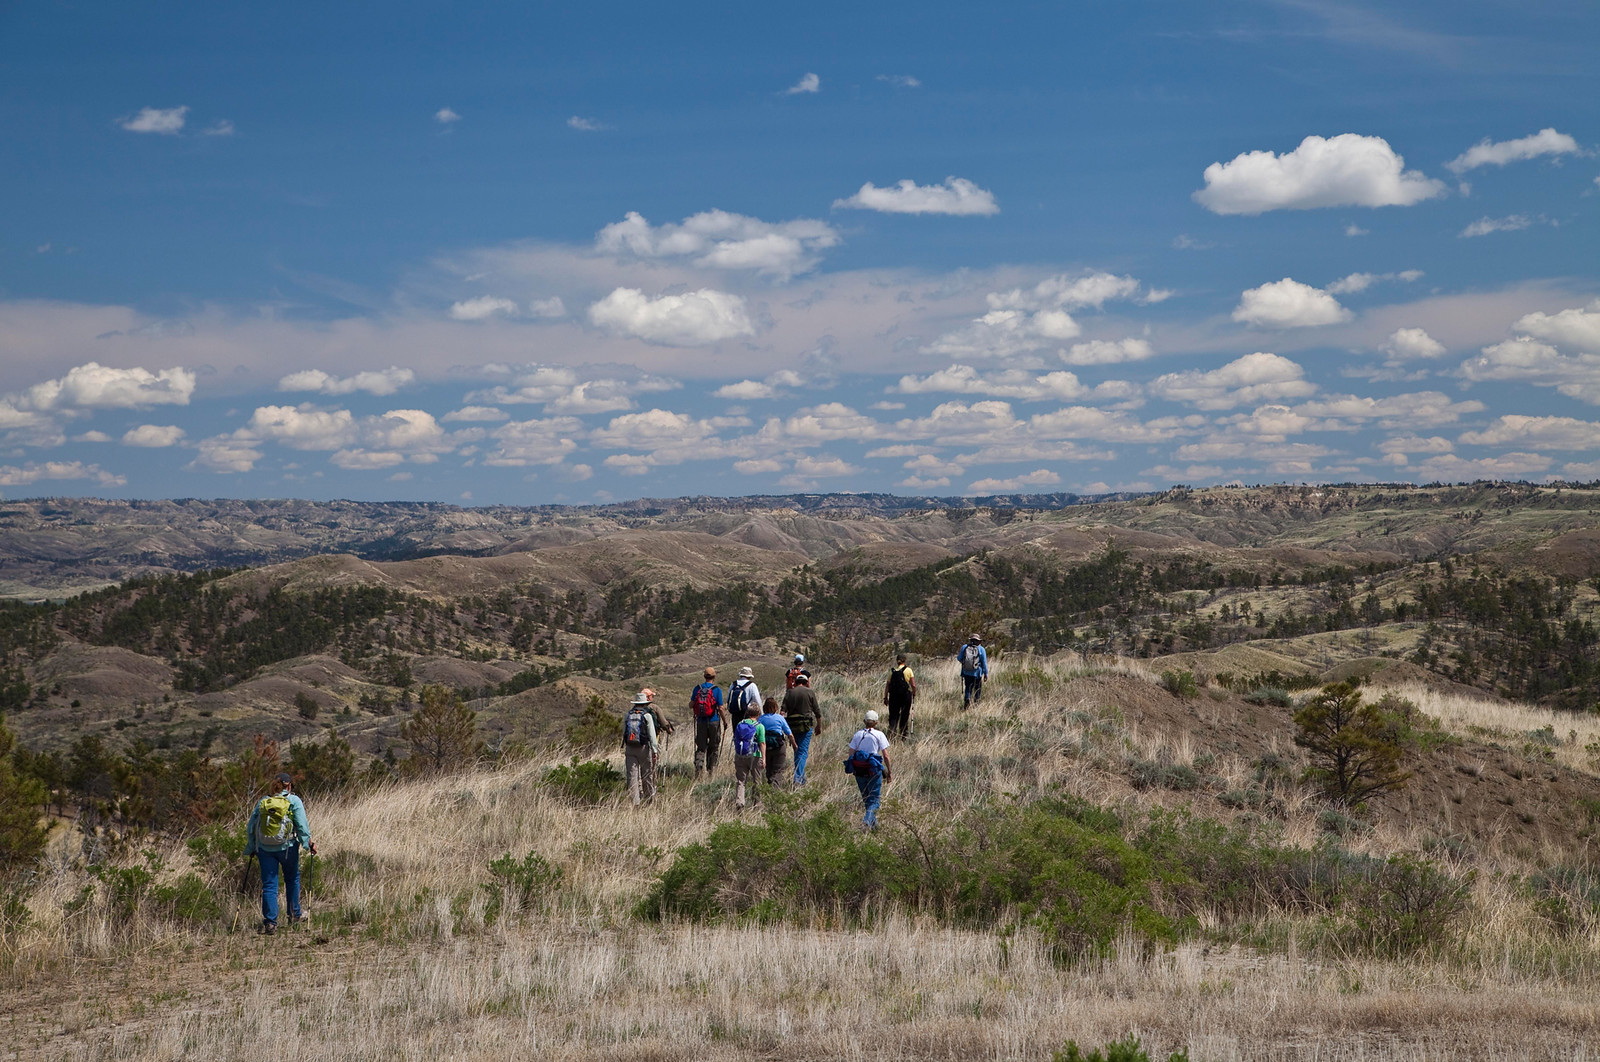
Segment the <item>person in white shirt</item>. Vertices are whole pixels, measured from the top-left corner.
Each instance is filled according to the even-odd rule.
[[[870,830],[877,829],[877,812],[881,802],[882,787],[885,782],[891,780],[892,770],[888,751],[890,744],[888,737],[878,728],[879,714],[872,709],[865,714],[863,727],[852,736],[849,743],[850,757],[846,765],[855,778],[863,800],[864,808],[863,827]]]
[[[739,671],[737,679],[729,687],[727,702],[728,719],[736,722],[743,719],[747,708],[753,706],[759,710],[763,703],[760,691],[756,684],[753,670],[749,667],[744,667]]]

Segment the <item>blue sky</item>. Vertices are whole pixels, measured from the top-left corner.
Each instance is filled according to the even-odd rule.
[[[299,496],[526,502],[827,489],[943,494],[1160,488],[1172,483],[1600,477],[1600,12],[1585,2],[1369,5],[1265,0],[1221,4],[857,5],[344,5],[315,14],[231,5],[9,3],[0,15],[0,493],[127,496]]]

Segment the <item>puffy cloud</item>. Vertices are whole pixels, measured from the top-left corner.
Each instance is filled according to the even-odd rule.
[[[806,380],[795,370],[784,369],[772,374],[760,381],[746,379],[722,386],[714,392],[714,397],[736,401],[766,400],[777,397],[786,390],[803,386]]]
[[[1093,397],[1114,401],[1136,397],[1138,388],[1124,381],[1108,381],[1094,388],[1083,385],[1075,373],[1060,371],[1038,375],[1020,370],[1010,370],[984,375],[972,366],[955,364],[924,377],[906,375],[891,389],[903,394],[944,393],[975,394],[1028,401],[1059,400],[1075,400]]]
[[[1149,342],[1139,338],[1126,338],[1119,341],[1103,340],[1091,340],[1075,344],[1068,350],[1060,354],[1061,360],[1068,364],[1080,366],[1115,364],[1144,360],[1154,356],[1154,350]]]
[[[461,115],[449,107],[441,107],[434,115],[434,120],[439,123],[447,126],[456,123],[461,119]]]
[[[923,478],[959,476],[965,472],[965,466],[958,462],[950,461],[931,453],[922,453],[917,456],[905,461],[902,466],[913,476]]]
[[[252,471],[255,465],[263,456],[258,441],[245,430],[230,434],[215,436],[203,440],[198,444],[197,455],[187,468],[222,474],[242,474]]]
[[[415,373],[408,368],[391,367],[380,371],[365,371],[341,378],[318,369],[305,370],[284,376],[279,380],[278,390],[288,392],[315,392],[330,395],[344,395],[360,391],[379,396],[391,395],[415,380]]]
[[[1100,308],[1108,301],[1134,299],[1141,294],[1141,282],[1130,276],[1120,276],[1102,271],[1090,271],[1076,275],[1060,274],[1047,278],[1030,288],[1017,288],[1007,292],[993,293],[986,296],[987,305],[993,310],[1016,309],[1036,310],[1050,307],[1071,309]],[[1146,301],[1161,301],[1167,294],[1151,292],[1144,297]]]
[[[449,314],[453,319],[463,321],[479,321],[488,319],[498,314],[517,316],[519,309],[517,303],[509,299],[492,296],[480,296],[452,303]]]
[[[1475,382],[1514,380],[1555,388],[1563,395],[1600,406],[1600,356],[1585,354],[1567,356],[1551,345],[1528,336],[1517,337],[1483,348],[1480,355],[1462,363],[1458,373],[1465,379]]]
[[[1530,313],[1517,320],[1513,326],[1516,331],[1591,353],[1600,354],[1600,299],[1583,308],[1566,309],[1552,315],[1541,312]]]
[[[510,422],[494,430],[490,435],[497,444],[486,453],[484,463],[491,466],[523,467],[529,465],[556,465],[578,448],[574,437],[582,431],[581,422],[572,417],[554,417]]]
[[[1370,421],[1392,429],[1432,427],[1456,422],[1462,415],[1484,411],[1483,403],[1475,401],[1453,402],[1448,395],[1434,391],[1423,391],[1376,398],[1351,395],[1334,395],[1295,406],[1295,413],[1319,419],[1315,430],[1350,430]]]
[[[942,336],[924,348],[925,352],[960,358],[990,359],[1009,358],[1073,338],[1080,334],[1081,328],[1071,316],[1062,310],[1040,310],[1034,312],[998,309],[989,311],[966,327]]]
[[[1214,162],[1203,171],[1206,187],[1194,193],[1194,200],[1214,213],[1228,215],[1254,215],[1276,209],[1308,209],[1339,206],[1408,206],[1446,193],[1446,185],[1419,172],[1404,170],[1404,161],[1383,138],[1346,133],[1330,138],[1307,136],[1296,149],[1281,156],[1266,150],[1240,154],[1229,163]]]
[[[169,135],[177,135],[183,128],[190,108],[186,105],[170,108],[143,107],[136,115],[123,119],[120,123],[121,128],[129,132]]]
[[[784,420],[774,419],[768,421],[759,434],[761,440],[767,442],[780,442],[795,446],[812,446],[840,440],[865,441],[876,437],[882,433],[883,425],[873,419],[842,403],[830,402],[802,409]]]
[[[704,289],[679,295],[647,296],[638,289],[619,287],[589,308],[588,315],[592,324],[614,334],[635,337],[654,344],[683,347],[707,345],[735,337],[753,335],[755,331],[742,297],[713,289]]]
[[[69,407],[90,408],[139,408],[157,405],[187,405],[195,389],[196,377],[192,371],[177,366],[154,373],[141,367],[126,369],[111,368],[92,361],[71,369],[64,377],[34,385],[21,397],[26,405],[38,410],[50,410]]]
[[[413,409],[389,410],[378,417],[364,418],[361,424],[361,435],[364,446],[369,449],[401,452],[413,458],[435,455],[453,450],[457,444],[429,412]]]
[[[185,437],[185,431],[178,426],[145,424],[129,430],[121,438],[122,445],[147,448],[163,448],[175,445]]]
[[[1057,485],[1061,482],[1061,476],[1049,470],[1041,468],[1033,472],[1018,476],[1006,478],[986,478],[977,480],[970,483],[965,493],[972,495],[980,495],[1023,492],[1033,488],[1047,487]]]
[[[112,437],[104,432],[96,430],[90,430],[73,437],[73,441],[84,443],[106,443],[112,441]]]
[[[446,422],[496,422],[510,419],[508,414],[491,406],[473,405],[467,405],[443,416],[441,419]]]
[[[733,468],[740,473],[749,475],[774,473],[782,470],[784,462],[771,458],[752,458],[733,462]]]
[[[1525,214],[1515,214],[1500,218],[1484,217],[1468,225],[1458,233],[1458,237],[1463,238],[1480,237],[1497,232],[1525,230],[1533,224],[1533,219]]]
[[[1578,154],[1582,151],[1574,138],[1548,127],[1532,135],[1516,139],[1496,142],[1486,138],[1446,164],[1447,168],[1458,175],[1485,165],[1504,166],[1511,162],[1546,156],[1558,156],[1568,154]]]
[[[634,408],[633,394],[676,390],[680,385],[675,381],[648,375],[627,379],[609,377],[587,378],[578,370],[570,367],[530,365],[509,384],[469,394],[466,400],[492,402],[498,404],[542,403],[548,412],[581,413],[612,412]]]
[[[1333,295],[1358,293],[1364,291],[1375,283],[1383,281],[1399,281],[1409,283],[1421,278],[1425,275],[1421,270],[1407,270],[1398,272],[1378,273],[1359,272],[1350,274],[1326,286],[1324,290]]]
[[[392,451],[371,451],[364,449],[345,449],[336,452],[330,456],[331,463],[340,468],[351,471],[368,471],[389,468],[402,463],[406,460],[405,455]]]
[[[357,419],[347,410],[319,410],[308,407],[267,406],[256,409],[246,427],[223,440],[252,454],[251,463],[261,456],[253,447],[269,439],[292,449],[336,451],[330,460],[339,467],[349,470],[367,470],[388,467],[406,460],[421,463],[436,461],[439,454],[451,452],[474,434],[449,435],[429,412],[411,409],[390,410],[380,416]],[[216,458],[208,454],[208,442],[200,444],[202,453],[195,463],[202,467],[228,463],[226,458]],[[223,449],[222,442],[210,449]]]
[[[0,466],[0,487],[28,486],[43,480],[75,480],[92,479],[103,487],[123,486],[126,482],[126,477],[105,471],[97,464],[87,464],[77,461],[68,462],[53,461],[40,463],[30,462],[22,466]]]
[[[1279,399],[1309,396],[1317,390],[1316,385],[1304,379],[1303,369],[1296,363],[1273,353],[1257,352],[1237,359],[1218,369],[1209,371],[1192,370],[1162,375],[1146,386],[1150,393],[1170,401],[1186,403],[1205,410],[1221,410]]]
[[[1239,306],[1233,311],[1232,318],[1237,321],[1259,327],[1276,328],[1312,327],[1337,323],[1348,319],[1352,316],[1329,292],[1286,278],[1243,291]]]
[[[785,90],[785,95],[808,94],[814,94],[820,92],[820,78],[816,73],[806,72],[796,84]]]
[[[835,477],[860,473],[861,469],[836,456],[824,454],[815,456],[802,454],[795,459],[793,467],[797,475],[809,478]]]
[[[865,209],[888,213],[984,216],[998,214],[999,208],[993,193],[964,178],[948,176],[942,184],[922,186],[907,178],[890,187],[879,187],[870,182],[865,183],[854,195],[833,201],[834,208]]]
[[[1416,454],[1440,454],[1453,452],[1453,445],[1448,439],[1439,436],[1427,437],[1411,435],[1389,438],[1378,444],[1378,448],[1385,453],[1405,455]]]
[[[304,450],[337,450],[353,442],[356,436],[355,418],[349,410],[323,411],[299,406],[258,406],[245,429],[254,440],[271,440],[293,449]]]
[[[1545,471],[1553,463],[1550,458],[1536,453],[1511,452],[1493,456],[1467,460],[1455,454],[1444,454],[1427,459],[1418,466],[1417,477],[1430,481],[1453,482],[1484,480],[1520,480]]]
[[[1490,446],[1517,445],[1562,450],[1600,450],[1600,424],[1568,417],[1546,416],[1502,415],[1484,430],[1463,433],[1458,440],[1463,444]]]
[[[1446,348],[1423,329],[1414,327],[1397,329],[1380,347],[1396,361],[1438,358],[1446,352]]]
[[[623,220],[602,228],[596,238],[596,247],[603,252],[649,258],[688,258],[699,266],[732,270],[750,270],[782,278],[814,269],[820,259],[819,253],[840,243],[837,231],[822,221],[804,219],[775,223],[720,210],[711,210],[688,217],[681,223],[652,226],[638,212],[629,212]]]

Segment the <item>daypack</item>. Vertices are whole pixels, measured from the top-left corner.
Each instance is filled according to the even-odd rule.
[[[809,669],[802,666],[797,666],[790,669],[785,676],[785,690],[795,688],[797,678],[802,675],[810,677]]]
[[[735,727],[733,735],[734,750],[737,755],[754,755],[758,750],[756,737],[758,726],[754,720],[741,720]]]
[[[746,706],[746,700],[749,688],[753,683],[749,681],[735,682],[729,689],[728,700],[728,708],[731,715],[737,716],[741,714]]]
[[[870,778],[880,776],[884,766],[882,758],[878,753],[869,753],[860,749],[850,749],[850,755],[844,762],[844,773],[851,775],[857,775]]]
[[[266,796],[258,803],[255,833],[256,846],[272,849],[285,847],[295,839],[295,825],[292,805],[287,795]]]
[[[897,701],[910,700],[911,688],[905,674],[906,667],[898,666],[892,669],[888,684],[890,696]]]
[[[971,672],[976,672],[980,670],[981,655],[982,651],[981,647],[969,644],[962,651],[961,661],[965,670]]]
[[[624,720],[624,741],[627,745],[636,746],[648,744],[648,733],[645,723],[645,713],[638,710],[631,710]]]
[[[717,699],[715,695],[716,685],[708,682],[697,685],[691,694],[690,706],[696,720],[709,721],[716,718],[718,707]]]

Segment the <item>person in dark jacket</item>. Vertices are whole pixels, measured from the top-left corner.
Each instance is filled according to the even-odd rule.
[[[824,716],[816,695],[811,689],[809,676],[802,675],[797,677],[795,686],[786,692],[782,706],[782,711],[795,737],[795,764],[794,781],[797,786],[806,784],[805,772],[811,740],[814,734],[820,734],[825,728]]]

